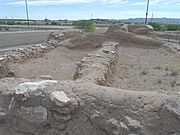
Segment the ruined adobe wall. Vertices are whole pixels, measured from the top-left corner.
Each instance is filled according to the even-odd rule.
[[[80,34],[68,40],[66,40],[60,43],[60,45],[67,47],[65,48],[74,49],[93,49],[102,47],[103,41],[104,43],[106,39],[105,38],[104,34],[87,33],[82,33],[84,34]]]
[[[107,40],[108,38],[109,40],[118,42],[123,43],[121,42],[128,43],[132,43],[136,46],[144,47],[148,48],[149,46],[149,48],[156,47],[154,48],[161,47],[162,47],[163,43],[159,41],[148,37],[135,35],[135,34],[124,31],[121,29],[115,29],[112,27],[111,27],[112,29],[107,31],[105,34]]]
[[[100,85],[107,86],[111,86],[112,77],[114,72],[118,54],[117,54],[116,50],[118,45],[118,43],[114,42],[104,42],[102,46],[104,46],[91,54],[89,54],[80,61],[77,65],[74,77],[75,80],[80,79],[86,82],[89,82],[94,83]]]
[[[134,32],[135,30],[143,28],[143,29],[147,29],[147,26],[143,24],[142,25],[134,24],[129,24],[128,27],[128,32]]]

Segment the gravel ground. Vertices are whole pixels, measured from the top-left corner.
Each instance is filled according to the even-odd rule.
[[[116,71],[114,77],[113,87],[131,90],[153,91],[162,90],[179,91],[180,85],[180,60],[176,58],[173,54],[170,54],[161,48],[151,49],[140,48],[136,47],[131,47],[134,45],[131,45],[127,46],[120,46],[118,51],[119,57],[118,62],[116,67]]]

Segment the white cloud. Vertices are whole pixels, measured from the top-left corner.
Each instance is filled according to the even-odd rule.
[[[100,3],[105,4],[120,3],[126,3],[129,1],[127,0],[98,0],[100,1],[96,0],[28,0],[28,4],[31,5],[51,5],[66,4],[77,4],[81,3],[79,4],[86,3]],[[24,4],[24,0],[12,0],[14,1],[10,1],[6,4],[15,5],[22,5]]]
[[[171,5],[179,3],[179,0],[150,0],[150,4],[153,5],[159,4],[164,5]]]
[[[31,5],[51,5],[66,4],[70,4],[85,3],[89,3],[92,1],[88,0],[28,0],[28,4]],[[17,0],[19,1],[14,1],[8,2],[8,4],[13,5],[24,5],[24,0]]]
[[[133,2],[129,4],[131,5],[138,6],[145,5],[147,3],[145,2]]]
[[[117,3],[122,4],[127,4],[137,6],[141,6],[146,4],[147,0],[135,0],[137,1],[131,0],[28,0],[28,4],[31,5],[52,5],[69,4],[86,4],[90,3],[89,4],[93,3],[94,4],[98,3],[105,4],[113,4]],[[171,5],[176,3],[177,5],[179,2],[179,0],[150,0],[150,5],[158,5],[156,4],[166,5],[171,4]],[[7,4],[14,5],[24,5],[24,0],[9,0]]]

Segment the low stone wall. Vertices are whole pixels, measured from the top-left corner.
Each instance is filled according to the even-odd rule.
[[[63,133],[64,130],[66,130],[67,126],[66,124],[72,119],[71,114],[78,106],[78,102],[75,98],[71,97],[71,100],[64,91],[49,91],[49,89],[57,84],[57,81],[53,80],[37,80],[33,82],[29,80],[21,79],[5,79],[4,82],[1,82],[1,88],[7,84],[5,83],[9,83],[8,87],[6,91],[2,91],[1,97],[0,108],[1,106],[0,115],[0,120],[4,121],[9,121],[12,128],[19,132],[27,134],[46,134],[53,134],[53,132],[58,132]],[[46,133],[45,130],[49,128],[50,130]],[[14,81],[14,83],[11,82]]]
[[[14,134],[23,133],[23,135],[29,134],[38,135],[90,135],[128,135],[132,134],[145,135],[172,135],[180,133],[180,112],[179,114],[180,106],[180,95],[177,93],[169,93],[161,92],[163,93],[142,91],[140,92],[123,90],[95,85],[91,83],[79,81],[69,81],[63,82],[51,80],[36,80],[14,79],[4,79],[0,81],[1,91],[0,100],[1,98],[0,107],[1,105],[0,116],[1,126],[9,123],[9,129],[14,129]],[[7,130],[5,134],[8,134],[9,130]]]
[[[2,56],[0,58],[1,59],[0,62],[1,67],[0,69],[0,73],[3,73],[0,76],[0,78],[5,77],[10,77],[14,76],[14,75],[13,71],[9,70],[9,63],[21,63],[27,61],[31,59],[40,57],[44,55],[44,53],[46,53],[52,49],[53,49],[57,46],[56,45],[49,43],[42,43],[44,44],[39,44],[24,48],[13,49],[13,50],[7,52]]]
[[[118,43],[114,42],[106,42],[102,45],[103,47],[96,51],[92,54],[89,54],[85,57],[78,63],[77,64],[76,71],[74,77],[75,80],[80,79],[86,82],[86,81],[100,85],[107,86],[111,86],[111,79],[113,75],[115,68],[115,67],[117,60],[117,54],[116,50],[118,45]]]
[[[43,44],[39,44],[33,45],[29,47],[14,49],[5,53],[6,54],[2,57],[4,57],[4,61],[8,62],[6,63],[11,62],[22,62],[32,58],[36,58],[42,56],[43,54],[43,53],[47,52],[51,49],[55,48],[56,47],[51,44],[45,43],[41,43]]]

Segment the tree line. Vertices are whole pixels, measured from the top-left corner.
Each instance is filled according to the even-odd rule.
[[[149,25],[151,25],[154,29],[156,31],[175,31],[180,30],[180,25],[178,24],[163,24],[155,22],[153,23],[149,23]]]

